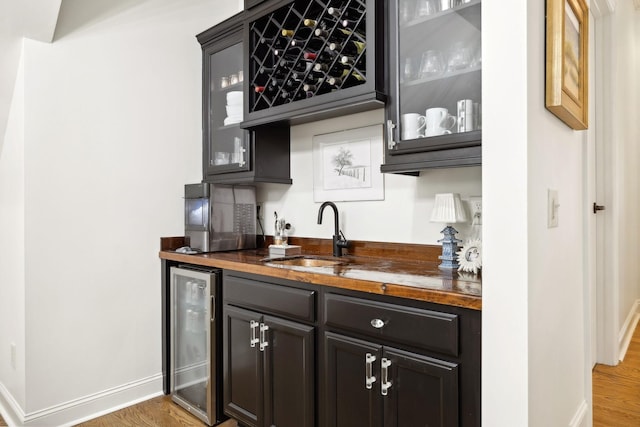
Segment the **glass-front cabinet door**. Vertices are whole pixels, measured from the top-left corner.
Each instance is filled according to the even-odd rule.
[[[202,47],[203,57],[203,115],[203,182],[229,184],[247,184],[263,182],[291,184],[290,171],[290,135],[288,123],[271,123],[251,128],[245,125],[248,106],[247,97],[249,89],[246,65],[248,55],[245,31],[245,13],[241,12],[195,36]]]
[[[203,162],[205,177],[249,170],[250,166],[247,154],[249,132],[240,128],[240,124],[243,120],[244,102],[243,83],[243,47],[241,27],[237,31],[227,34],[225,38],[205,48],[204,53],[204,74],[205,94],[203,116],[205,138]]]
[[[390,71],[389,69],[391,99],[386,108],[387,132],[385,164],[381,169],[386,172],[414,172],[424,168],[466,166],[480,163],[480,153],[482,118],[481,81],[482,58],[481,53],[481,0],[393,0],[390,14],[389,37]]]

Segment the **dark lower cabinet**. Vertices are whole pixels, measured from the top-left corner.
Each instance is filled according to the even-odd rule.
[[[456,364],[392,348],[342,335],[326,332],[325,337],[327,385],[326,394],[326,425],[341,427],[369,427],[458,426],[458,373]]]
[[[224,318],[223,345],[224,349],[224,412],[239,421],[243,426],[260,427],[315,427],[315,358],[315,327],[256,311],[225,303],[223,310]],[[247,291],[246,300],[248,305],[254,306],[264,303],[264,311],[272,310],[281,303],[280,288],[273,288],[273,300],[268,296],[260,301],[256,296],[255,286],[260,286],[263,282],[232,278],[224,283],[234,285],[235,300],[241,299],[242,292]],[[290,289],[301,297],[305,296],[305,291]]]
[[[387,373],[381,372],[381,385],[388,385],[387,394],[383,396],[385,427],[438,426],[458,426],[458,368],[457,364],[413,353],[391,348],[384,348],[381,363],[387,366]]]
[[[320,426],[369,427],[480,427],[480,312],[430,303],[378,296],[349,291],[325,291],[322,300],[323,355],[320,371],[321,385]]]
[[[366,381],[368,377],[367,369],[368,361],[367,356],[381,360],[382,346],[346,336],[325,332],[325,367],[327,387],[326,386],[325,406],[326,416],[325,425],[339,427],[356,427],[360,426],[379,427],[383,425],[382,399],[380,395],[374,391],[373,383],[369,389]]]
[[[333,290],[305,283],[225,270],[223,280],[224,413],[247,427],[480,427],[480,380],[481,312],[474,310],[345,290]]]
[[[262,419],[262,356],[251,337],[255,337],[253,323],[260,319],[260,314],[231,306],[225,305],[223,310],[224,318],[223,345],[224,353],[223,357],[224,369],[224,412],[249,426],[259,426],[258,421]]]

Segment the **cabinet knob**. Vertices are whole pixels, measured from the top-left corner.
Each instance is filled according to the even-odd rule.
[[[384,327],[385,323],[383,320],[376,318],[371,320],[371,326],[377,329],[382,329],[380,328]]]

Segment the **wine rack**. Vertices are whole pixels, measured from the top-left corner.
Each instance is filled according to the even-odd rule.
[[[249,26],[249,78],[248,113],[252,113],[337,92],[367,83],[367,9],[365,0],[296,0],[268,13],[251,22]]]

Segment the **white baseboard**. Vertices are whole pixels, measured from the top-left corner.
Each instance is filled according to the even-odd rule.
[[[25,414],[23,409],[17,404],[6,388],[0,383],[0,411],[8,425],[17,427],[54,426],[64,427],[72,426],[158,396],[162,394],[162,374],[152,376],[106,390],[44,409]]]
[[[619,360],[623,361],[632,338],[634,332],[640,318],[640,300],[636,300],[632,306],[619,333]]]
[[[13,396],[6,388],[3,383],[0,383],[0,414],[8,426],[18,426],[22,424],[19,422],[23,417],[24,414],[22,409],[16,401]]]
[[[585,424],[588,419],[586,416],[588,413],[588,404],[584,399],[579,406],[574,416],[570,422],[568,427],[586,427],[591,424]]]

